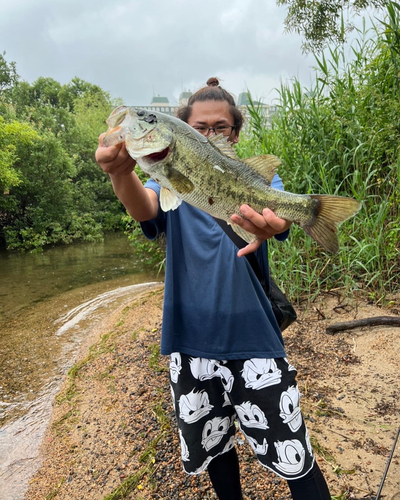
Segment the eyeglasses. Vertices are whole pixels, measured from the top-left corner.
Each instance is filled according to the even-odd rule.
[[[205,136],[209,135],[211,131],[217,135],[221,134],[224,136],[229,136],[236,127],[235,126],[219,125],[221,126],[212,127],[194,126],[193,128],[201,134]]]

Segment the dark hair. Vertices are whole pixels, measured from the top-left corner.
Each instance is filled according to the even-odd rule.
[[[200,89],[191,96],[188,101],[188,104],[178,109],[177,114],[178,118],[187,123],[190,117],[192,110],[192,106],[195,102],[204,101],[224,101],[228,102],[230,112],[234,119],[234,124],[236,133],[239,133],[243,125],[244,119],[242,114],[236,104],[233,96],[219,85],[219,80],[215,77],[211,77],[206,81],[207,86]]]

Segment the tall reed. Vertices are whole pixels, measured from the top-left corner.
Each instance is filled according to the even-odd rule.
[[[362,208],[357,216],[341,225],[339,231],[340,251],[335,255],[329,255],[299,229],[293,226],[290,238],[283,244],[272,240],[270,247],[272,273],[292,299],[303,297],[312,298],[322,291],[337,289],[350,294],[361,289],[377,302],[382,301],[388,293],[400,291],[400,188],[400,158],[399,154],[400,122],[400,89],[399,85],[400,51],[400,5],[390,2],[385,19],[368,32],[360,30],[348,56],[343,46],[337,46],[320,56],[315,55],[315,83],[309,88],[303,88],[295,77],[290,84],[282,84],[279,90],[278,111],[269,126],[250,96],[250,117],[249,130],[239,146],[239,155],[248,156],[252,154],[273,153],[283,160],[279,172],[284,181],[285,189],[297,193],[324,193],[355,197],[362,202]]]

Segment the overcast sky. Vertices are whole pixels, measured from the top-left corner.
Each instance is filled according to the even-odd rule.
[[[204,85],[209,76],[218,76],[225,88],[236,95],[249,89],[254,97],[270,104],[276,96],[274,88],[295,75],[306,85],[311,83],[313,59],[302,54],[300,36],[293,34],[284,34],[285,7],[276,7],[275,0],[16,0],[0,0],[0,52],[6,51],[6,61],[16,61],[18,74],[25,80],[32,82],[40,76],[51,77],[63,84],[69,82],[75,76],[98,85],[115,97],[121,97],[127,105],[148,105],[154,95],[167,96],[171,104],[177,103],[181,90],[194,91]]]

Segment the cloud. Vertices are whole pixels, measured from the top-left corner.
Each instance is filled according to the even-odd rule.
[[[154,94],[166,95],[172,103],[183,89],[198,90],[210,76],[220,76],[226,89],[236,94],[248,88],[256,95],[268,98],[281,79],[296,75],[308,75],[309,62],[300,52],[301,39],[296,35],[283,35],[285,9],[276,7],[275,0],[204,0],[200,3],[193,0],[106,0],[15,0],[0,6],[0,50],[6,50],[8,60],[16,60],[18,73],[29,82],[41,76],[49,76],[65,84],[76,76],[99,85],[116,97],[122,97],[127,104],[148,104]]]

